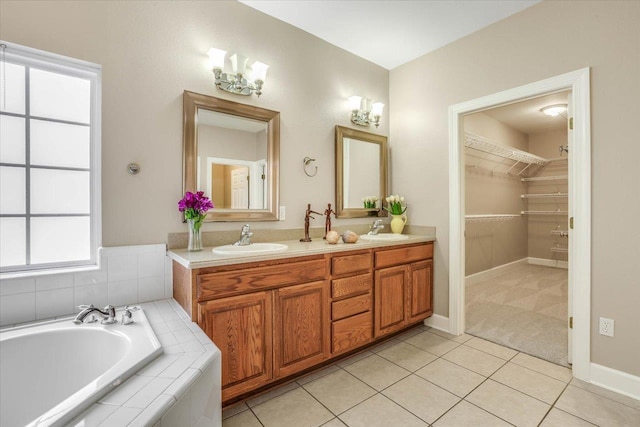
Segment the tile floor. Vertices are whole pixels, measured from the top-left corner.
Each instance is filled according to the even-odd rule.
[[[552,427],[585,426],[640,426],[640,401],[625,397],[572,378],[570,370],[493,343],[467,335],[457,337],[423,326],[418,326],[394,338],[356,355],[331,365],[269,392],[226,409],[223,413],[223,427],[254,426],[276,427],[402,426],[532,426]]]

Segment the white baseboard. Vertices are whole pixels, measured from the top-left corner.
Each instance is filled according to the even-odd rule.
[[[448,317],[442,316],[437,314],[433,314],[430,318],[425,319],[424,323],[425,325],[448,333],[450,332],[449,319]]]
[[[590,363],[590,382],[593,384],[615,392],[635,399],[640,400],[640,377],[600,365],[595,363]]]
[[[545,266],[552,267],[568,269],[568,262],[566,261],[555,260],[540,258],[528,257],[528,264]]]
[[[466,276],[465,279],[465,285],[468,285],[492,278],[505,273],[509,271],[518,265],[522,264],[526,264],[530,258],[524,258],[505,264],[486,270]]]

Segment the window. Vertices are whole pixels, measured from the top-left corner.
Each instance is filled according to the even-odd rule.
[[[97,249],[100,244],[100,126],[101,68],[97,65],[0,41],[0,269],[2,273],[70,267],[96,264]]]

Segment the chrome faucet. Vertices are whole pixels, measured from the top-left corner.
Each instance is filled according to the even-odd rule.
[[[234,246],[244,246],[249,245],[251,244],[250,239],[253,234],[250,230],[250,226],[249,224],[245,224],[242,228],[240,238],[237,242],[233,243]]]
[[[378,219],[373,222],[373,223],[370,227],[370,231],[366,234],[371,235],[377,235],[379,231],[380,230],[384,228],[384,225],[382,224],[382,220]]]
[[[101,324],[106,325],[113,324],[117,322],[115,317],[116,313],[115,307],[111,305],[108,305],[102,310],[92,305],[82,305],[78,307],[82,310],[75,318],[73,321],[76,324],[80,324],[85,323],[85,319],[90,315],[93,316],[86,323],[91,323],[96,321],[95,314],[98,314],[102,316]]]

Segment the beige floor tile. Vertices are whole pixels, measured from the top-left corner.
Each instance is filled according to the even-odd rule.
[[[569,385],[556,404],[557,408],[576,416],[598,425],[611,426],[609,425],[622,426],[640,426],[640,411],[633,408],[614,401],[574,386]]]
[[[437,356],[401,341],[399,341],[394,345],[376,353],[380,356],[412,372],[417,370],[435,360]]]
[[[562,366],[551,363],[546,361],[523,353],[519,353],[510,361],[512,362],[538,372],[567,383],[572,379],[572,373],[570,369]]]
[[[292,382],[277,387],[250,399],[245,402],[251,408],[256,406],[271,399],[281,395],[295,389],[300,386],[296,382]]]
[[[419,348],[425,350],[438,356],[441,356],[460,345],[460,343],[455,342],[434,334],[427,331],[416,335],[406,340],[406,342]]]
[[[459,343],[463,343],[473,338],[473,336],[464,333],[458,336],[433,328],[432,328],[428,331],[432,333]]]
[[[248,406],[243,402],[242,402],[226,408],[225,408],[222,413],[222,418],[225,419],[231,417],[240,413],[248,409]]]
[[[381,392],[387,397],[393,401],[428,423],[431,423],[460,401],[460,398],[433,384],[415,375],[411,375]]]
[[[382,395],[378,394],[340,415],[340,419],[350,427],[389,427],[393,426],[412,427],[426,427],[427,424],[403,408]]]
[[[490,378],[494,380],[524,393],[530,396],[552,405],[562,392],[566,386],[565,382],[560,381],[513,363],[507,363],[494,374]]]
[[[483,427],[508,427],[512,425],[487,412],[465,401],[462,401],[449,411],[441,418],[432,425],[436,427],[460,427],[464,426]]]
[[[395,336],[394,335],[394,339],[405,340],[409,339],[411,337],[430,329],[430,328],[427,327],[423,325],[419,325],[419,326],[414,327],[407,330]]]
[[[372,355],[373,354],[372,352],[367,350],[368,351],[363,351],[356,354],[348,357],[339,361],[337,364],[339,367],[343,368],[358,361],[366,358]]]
[[[396,365],[377,355],[373,355],[347,366],[344,369],[349,372],[375,389],[379,391],[402,379],[411,373]]]
[[[252,411],[246,410],[245,411],[225,419],[223,419],[222,423],[222,427],[262,427],[262,425],[253,413]]]
[[[416,374],[460,397],[464,397],[485,380],[486,378],[479,374],[448,361],[441,358],[415,372]]]
[[[344,423],[337,418],[334,418],[334,419],[325,424],[322,425],[322,427],[346,427]]]
[[[594,425],[586,421],[562,411],[555,408],[552,408],[551,410],[540,425],[540,427],[593,427]]]
[[[505,360],[509,360],[515,356],[518,352],[515,350],[502,346],[480,338],[475,337],[465,343],[466,345],[485,352],[497,357]]]
[[[266,427],[317,427],[333,419],[335,416],[319,403],[307,392],[300,387],[251,408],[260,421]]]
[[[393,338],[375,346],[369,349],[372,352],[377,354],[378,353],[403,341],[399,339]]]
[[[583,381],[576,378],[573,378],[570,384],[583,389],[618,402],[634,408],[640,410],[640,401],[603,388]]]
[[[543,419],[550,407],[550,406],[524,394],[489,379],[482,384],[464,399],[493,414],[517,426],[526,427],[535,427]]]
[[[343,412],[377,393],[376,391],[344,370],[339,370],[304,385],[304,388],[332,412],[337,415]]]
[[[320,369],[302,377],[297,379],[298,384],[303,385],[307,383],[315,380],[336,371],[341,369],[336,365],[330,365]]]
[[[500,367],[507,362],[504,360],[467,346],[466,345],[462,345],[443,356],[443,358],[482,375],[488,377],[500,368]]]

